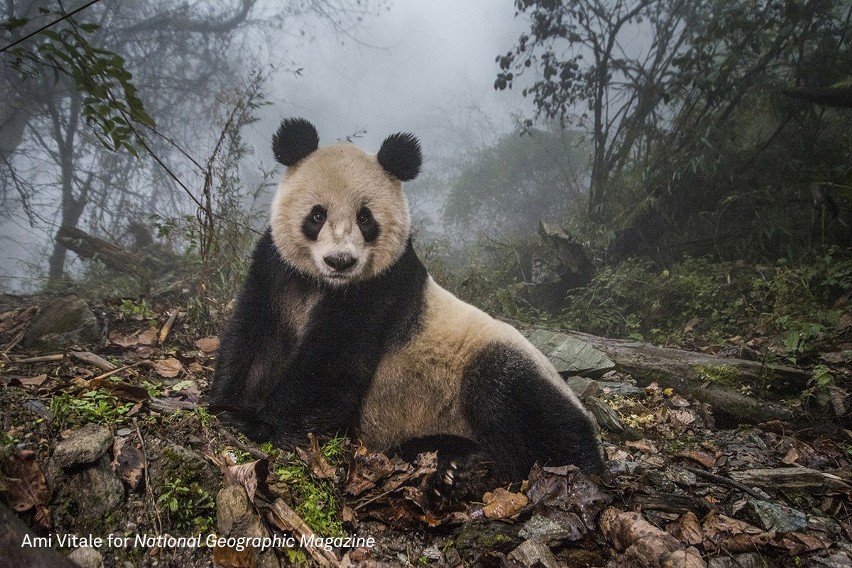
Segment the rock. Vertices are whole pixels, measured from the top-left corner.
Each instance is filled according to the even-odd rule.
[[[532,539],[550,546],[556,545],[573,536],[575,531],[541,515],[535,514],[527,521],[519,532],[519,536],[526,539]]]
[[[597,396],[600,391],[600,387],[597,381],[576,375],[572,375],[565,380],[568,385],[580,400],[585,400],[591,396]]]
[[[758,526],[768,531],[773,531],[781,533],[801,531],[807,529],[808,522],[805,514],[786,505],[780,503],[749,498],[749,502],[756,516]]]
[[[57,464],[64,468],[70,468],[81,465],[97,462],[106,452],[113,442],[113,436],[110,430],[102,426],[90,423],[77,430],[68,438],[58,443],[55,448],[53,458]]]
[[[526,567],[539,566],[546,568],[559,568],[560,564],[548,547],[541,543],[533,539],[528,539],[507,555],[507,559],[517,562]]]
[[[586,342],[566,334],[539,328],[519,330],[533,345],[549,358],[559,372],[564,376],[593,373],[603,373],[615,368],[615,364],[601,351],[596,349]]]
[[[50,460],[47,473],[48,485],[54,492],[50,505],[55,514],[55,518],[64,519],[59,523],[66,523],[69,529],[81,534],[91,533],[101,534],[117,528],[104,524],[105,520],[125,499],[124,485],[111,469],[111,456],[105,453],[95,464],[83,464],[68,468],[61,467],[55,458]]]
[[[510,524],[500,521],[489,521],[485,522],[475,522],[467,523],[457,535],[455,542],[458,552],[464,561],[473,564],[484,554],[490,552],[498,552],[505,553],[519,546],[522,541],[518,536],[519,526]]]
[[[438,562],[443,559],[443,555],[438,547],[434,545],[426,548],[422,551],[422,556],[428,560],[434,562]]]
[[[759,553],[746,553],[732,556],[715,556],[709,559],[708,564],[708,568],[771,568],[771,565],[765,561]]]
[[[100,326],[95,315],[84,300],[76,296],[69,296],[56,299],[42,306],[37,316],[32,320],[22,342],[23,347],[50,350],[63,349],[70,344],[81,344],[99,342],[101,333]]]
[[[80,547],[71,552],[67,557],[71,561],[81,568],[103,568],[104,564],[103,557],[95,548],[89,547]]]
[[[584,401],[587,408],[594,416],[600,427],[616,433],[620,433],[624,431],[623,425],[617,413],[604,401],[595,397],[590,397]]]

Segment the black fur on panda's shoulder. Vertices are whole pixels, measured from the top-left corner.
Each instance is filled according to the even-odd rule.
[[[315,151],[319,145],[319,137],[316,129],[308,120],[301,118],[290,118],[283,120],[277,132],[272,137],[272,148],[277,161],[288,167],[294,165]]]
[[[403,255],[393,266],[376,278],[336,289],[299,272],[280,257],[268,230],[257,244],[247,278],[233,315],[222,337],[218,361],[209,398],[211,409],[222,413],[252,439],[292,446],[304,443],[309,432],[327,434],[354,432],[359,416],[360,404],[381,359],[393,346],[407,342],[418,330],[423,309],[423,292],[428,273],[415,254],[410,241]],[[298,306],[304,294],[319,297],[310,313],[310,322],[306,329],[297,330],[281,317],[282,306]]]
[[[382,144],[377,155],[377,159],[382,168],[403,182],[416,178],[419,173],[422,162],[422,156],[420,144],[417,138],[412,133],[397,133],[387,137]]]

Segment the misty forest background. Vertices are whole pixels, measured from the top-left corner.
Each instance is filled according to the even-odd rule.
[[[457,44],[420,32],[383,35],[423,19],[406,3],[366,0],[175,2],[159,0],[67,2],[7,0],[0,9],[0,210],[1,286],[6,292],[76,291],[92,297],[150,297],[167,294],[217,330],[247,266],[252,244],[267,223],[267,207],[282,169],[273,162],[268,141],[283,116],[304,116],[318,125],[322,143],[348,139],[373,152],[389,133],[410,129],[423,140],[425,173],[406,186],[415,219],[417,247],[436,279],[464,299],[498,315],[602,334],[680,345],[696,341],[722,346],[731,336],[769,335],[781,357],[805,362],[817,344],[836,333],[852,291],[852,109],[852,1],[843,0],[618,0],[427,3],[435,29],[448,31]],[[93,236],[115,247],[77,255],[68,250]],[[436,57],[438,66],[418,68],[412,50]],[[482,26],[459,25],[464,9]]]

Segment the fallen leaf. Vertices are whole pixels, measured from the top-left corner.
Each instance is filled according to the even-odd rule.
[[[139,344],[139,339],[134,335],[130,335],[124,334],[118,331],[114,331],[110,333],[109,338],[110,343],[126,348],[129,347],[134,346]]]
[[[143,345],[150,345],[154,344],[157,340],[158,334],[158,330],[153,327],[149,327],[148,329],[138,334],[138,342]]]
[[[198,339],[194,342],[195,346],[203,352],[206,353],[211,353],[217,351],[219,348],[219,339],[216,337],[206,337]]]
[[[653,444],[646,440],[631,441],[627,440],[624,445],[628,448],[634,449],[647,453],[657,454],[657,449]]]
[[[830,548],[833,544],[831,539],[812,533],[789,532],[782,535],[777,540],[776,545],[780,546],[787,550],[791,555],[800,555],[806,553]]]
[[[483,498],[485,505],[482,510],[485,516],[490,519],[498,519],[509,518],[517,514],[526,506],[529,501],[527,497],[521,494],[511,492],[501,487],[492,492],[486,493]]]
[[[679,540],[693,546],[701,544],[704,539],[703,532],[697,517],[691,510],[683,514],[670,532],[674,536]]]
[[[536,512],[548,517],[572,515],[576,515],[590,532],[596,528],[595,520],[598,514],[612,501],[612,497],[596,482],[572,466],[552,467],[542,467],[535,465],[530,472],[527,495]]]
[[[151,357],[156,353],[156,349],[150,346],[144,345],[138,347],[135,351],[137,356],[143,359],[147,359]]]
[[[269,462],[266,458],[243,464],[228,466],[224,471],[227,485],[239,485],[243,486],[250,502],[254,503],[254,498],[258,487],[263,491],[267,490],[266,480],[269,473]]]
[[[296,452],[302,461],[306,463],[312,474],[318,479],[334,479],[337,475],[337,469],[330,465],[323,455],[316,437],[312,434],[308,434],[308,441],[311,445],[309,450],[296,446]]]
[[[155,372],[162,377],[167,378],[174,378],[181,372],[182,368],[181,362],[174,358],[167,358],[165,359],[155,360],[153,364]]]
[[[766,532],[759,528],[743,521],[720,515],[711,512],[704,520],[702,527],[705,541],[704,548],[708,550],[716,548],[720,548],[730,553],[759,551],[761,547],[768,545],[774,537],[775,533]]]
[[[129,384],[124,382],[118,383],[106,383],[102,385],[102,388],[117,398],[133,402],[139,402],[147,400],[151,397],[145,388],[138,386]]]
[[[651,524],[639,512],[626,512],[613,508],[608,508],[600,516],[600,528],[604,535],[619,551],[624,552],[627,557],[645,561],[635,565],[652,566],[665,566],[690,568],[707,567],[698,551],[693,547],[687,547],[671,535]],[[650,564],[647,559],[655,559]]]
[[[676,421],[685,426],[688,426],[694,422],[695,422],[695,414],[688,410],[672,410],[669,414],[669,419],[675,421]]]
[[[111,464],[112,470],[127,484],[131,491],[136,490],[139,486],[144,474],[145,462],[142,452],[125,438],[120,437],[116,437],[113,446],[113,452],[114,458]]]
[[[35,458],[35,453],[30,450],[22,450],[6,455],[0,454],[2,461],[2,469],[6,477],[5,497],[8,504],[15,512],[20,513],[35,509],[34,519],[41,529],[48,530],[52,527],[50,512],[46,505],[50,497],[44,476]]]
[[[379,482],[398,470],[398,465],[393,463],[385,454],[377,452],[368,452],[367,448],[360,445],[353,456],[353,465],[350,471],[345,490],[351,496],[358,497],[367,491],[375,487]]]
[[[22,386],[29,387],[38,387],[42,385],[48,378],[47,374],[42,374],[34,377],[26,378],[19,378],[17,379]]]
[[[782,463],[789,465],[793,465],[800,459],[801,455],[796,448],[791,446],[782,460],[781,459]]]
[[[707,469],[713,468],[716,464],[716,458],[708,453],[692,450],[679,452],[675,456],[689,459],[698,463]]]

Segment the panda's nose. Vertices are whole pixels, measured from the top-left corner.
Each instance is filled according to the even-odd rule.
[[[324,262],[335,270],[342,271],[346,270],[356,265],[357,259],[351,255],[347,254],[338,254],[336,255],[329,255],[324,257]]]

